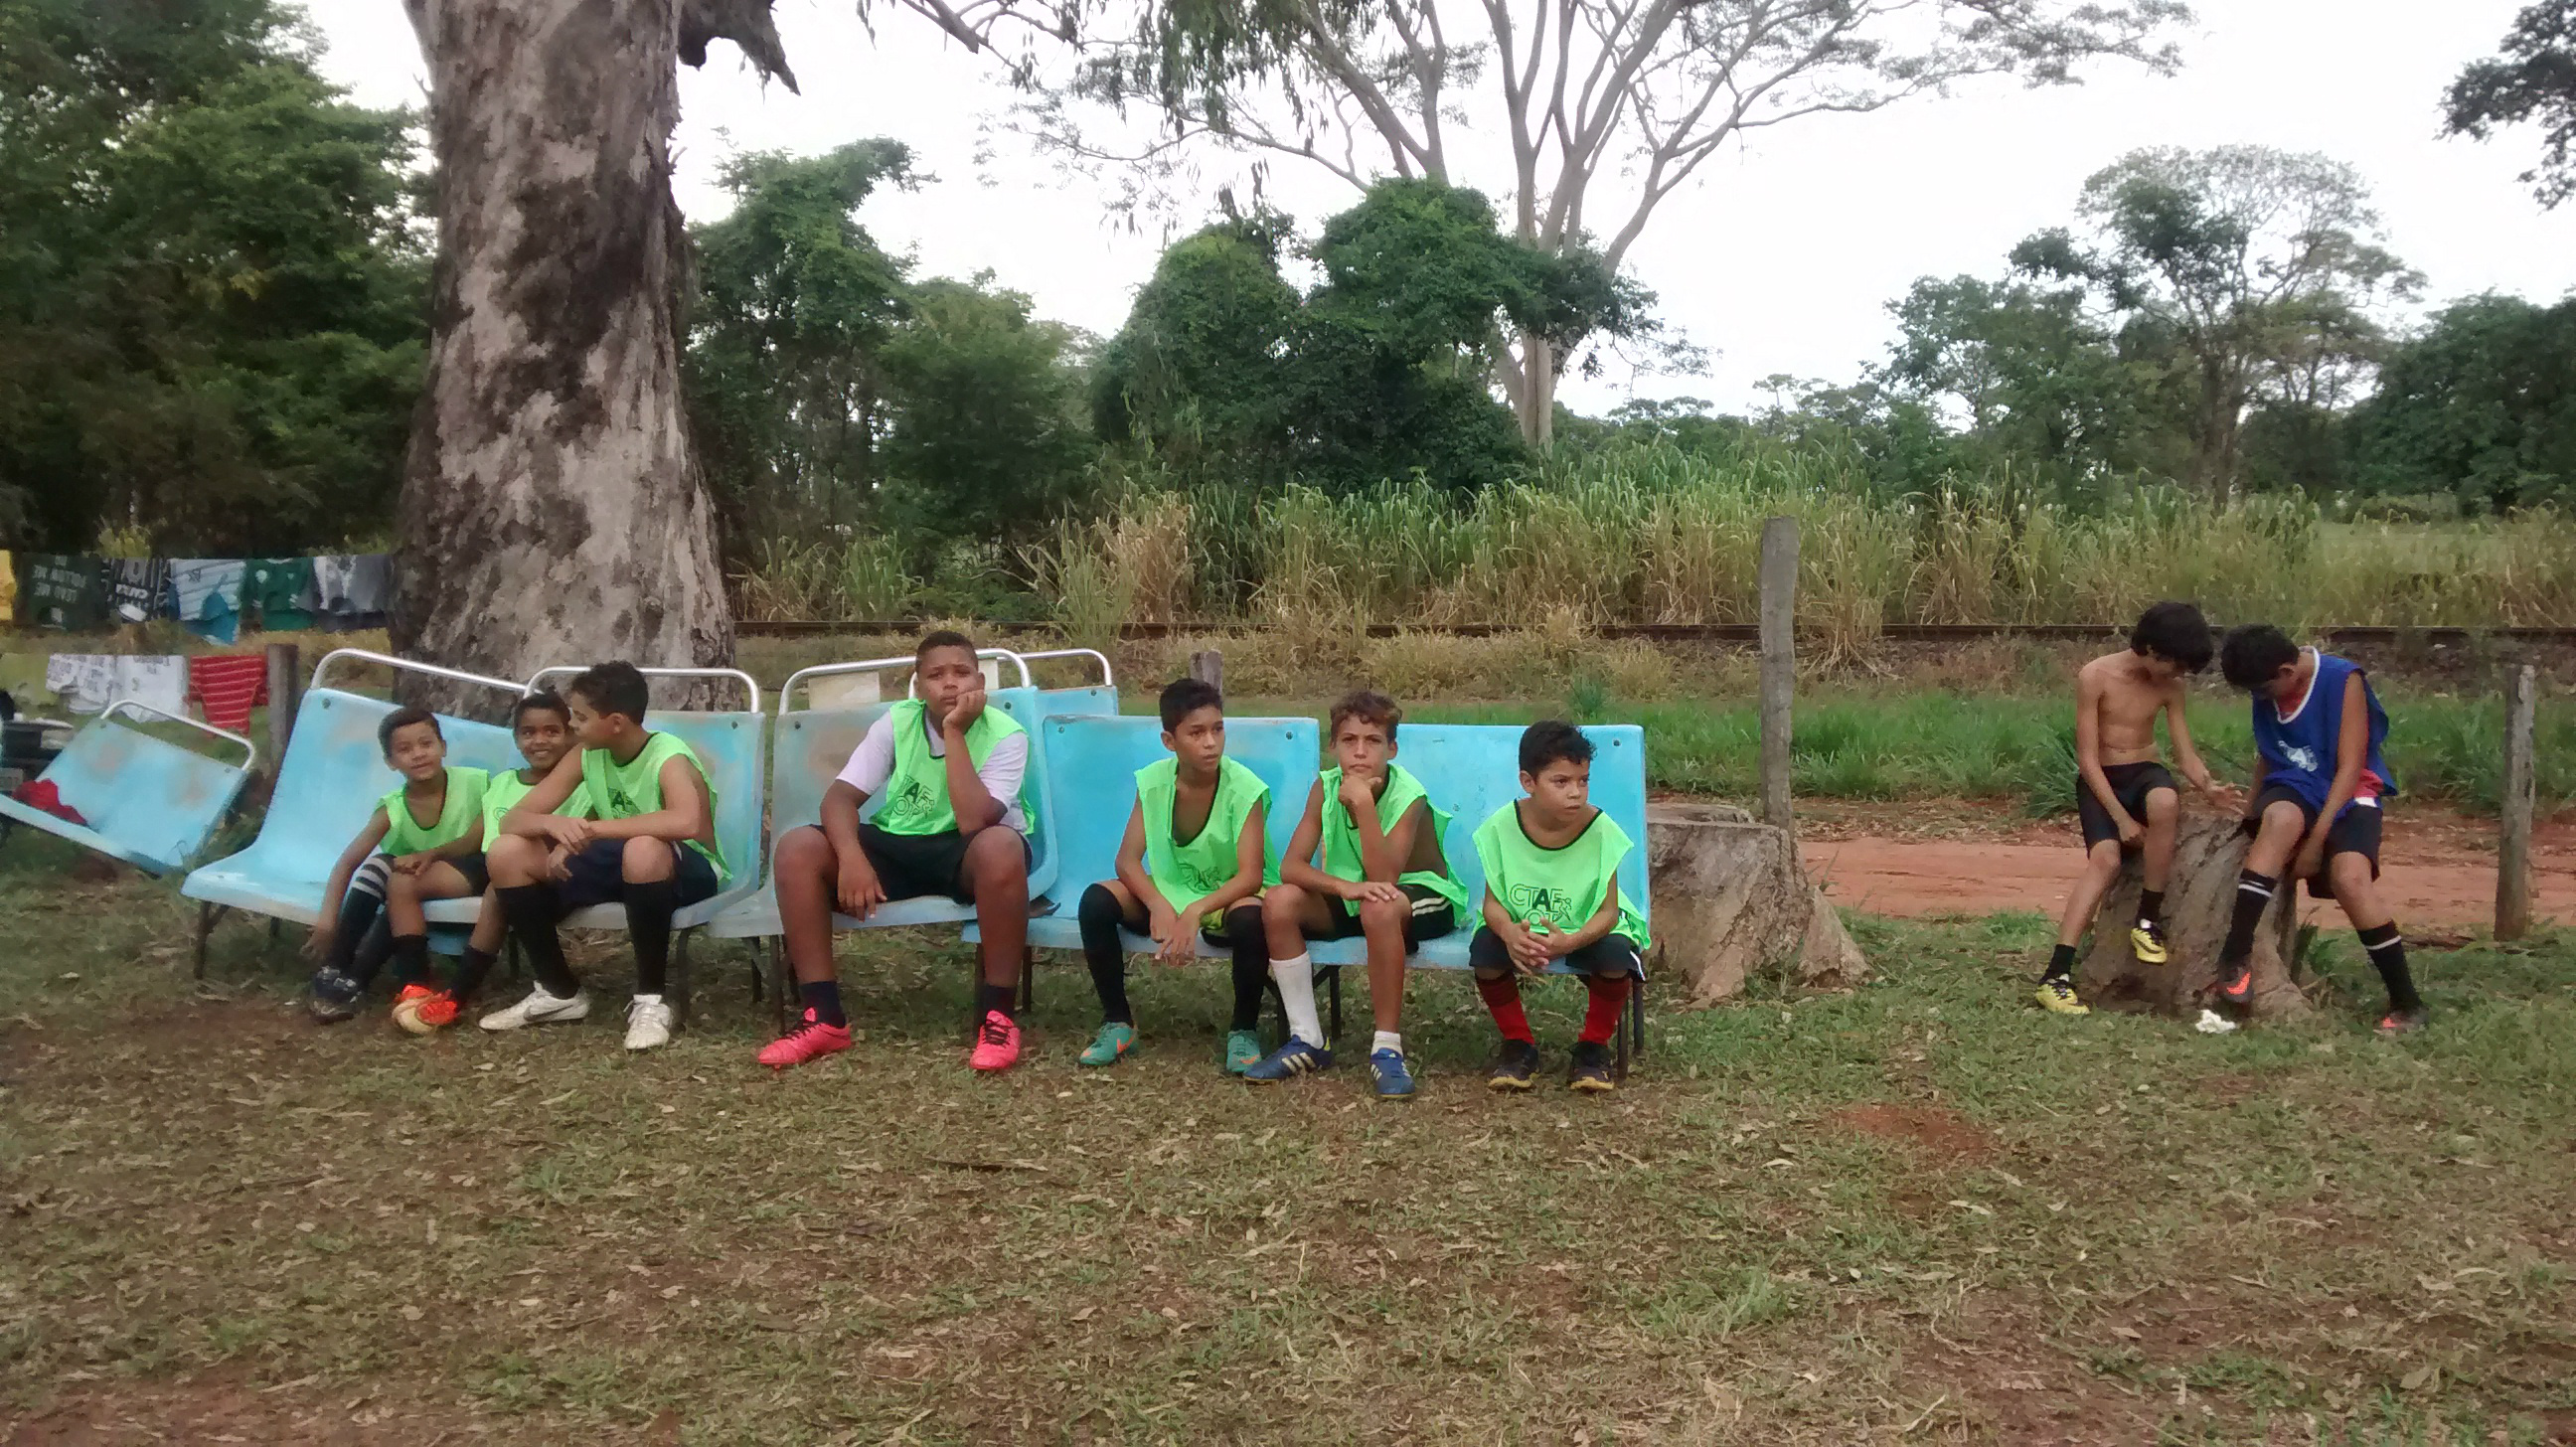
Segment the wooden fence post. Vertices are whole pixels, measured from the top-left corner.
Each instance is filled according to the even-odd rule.
[[[1189,660],[1188,671],[1191,678],[1206,683],[1222,692],[1222,655],[1219,649],[1193,651]]]
[[[1761,537],[1759,566],[1760,704],[1760,817],[1764,823],[1785,829],[1792,826],[1792,702],[1795,678],[1794,618],[1799,542],[1798,522],[1792,517],[1773,517],[1765,521]]]
[[[267,721],[268,775],[273,780],[281,769],[300,702],[300,649],[294,643],[271,643],[266,648],[266,670],[269,701]]]
[[[2535,732],[2537,680],[2535,666],[2526,664],[2513,668],[2507,679],[2503,778],[2494,935],[2498,941],[2519,940],[2529,932],[2531,906],[2531,842],[2536,804]]]

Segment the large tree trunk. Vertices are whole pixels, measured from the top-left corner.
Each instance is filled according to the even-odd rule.
[[[2170,962],[2162,966],[2143,965],[2134,958],[2128,938],[2142,884],[2138,857],[2132,853],[2094,921],[2091,948],[2077,969],[2079,995],[2094,1006],[2190,1018],[2209,1003],[2248,842],[2233,819],[2185,814],[2163,908]],[[2278,1018],[2304,1013],[2310,1005],[2299,984],[2295,944],[2297,912],[2293,887],[2283,886],[2258,927],[2252,958],[2254,994],[2250,1012],[2257,1018]]]
[[[1555,349],[1546,338],[1524,333],[1518,339],[1517,357],[1507,357],[1504,364],[1514,372],[1517,385],[1507,388],[1525,444],[1543,451],[1552,445],[1554,399],[1557,381]]]
[[[707,665],[730,661],[734,630],[721,583],[711,509],[689,440],[678,373],[676,316],[686,272],[686,235],[670,189],[669,139],[677,114],[676,67],[685,41],[702,57],[708,28],[678,0],[406,0],[428,62],[440,239],[428,374],[415,420],[399,511],[394,646],[410,656],[514,680],[547,665],[622,658],[648,665]]]

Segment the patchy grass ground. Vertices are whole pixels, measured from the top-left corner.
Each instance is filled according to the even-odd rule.
[[[2362,965],[2346,940],[2324,962],[2344,996],[2305,1025],[2211,1040],[2152,1019],[2044,1017],[2023,996],[2044,931],[2028,917],[1901,927],[1854,921],[1885,978],[1852,996],[1654,1017],[1645,1069],[1616,1097],[1493,1099],[1472,1072],[1489,1042],[1462,980],[1418,980],[1411,1005],[1427,1086],[1410,1106],[1376,1106],[1352,1070],[1261,1094],[1216,1076],[1219,971],[1142,978],[1143,1053],[1107,1074],[1071,1064],[1092,1019],[1078,969],[1046,968],[1028,1063],[999,1081],[963,1069],[964,956],[923,936],[851,950],[860,1050],[779,1078],[751,1064],[763,1028],[730,955],[700,971],[707,1018],[667,1052],[626,1059],[613,1015],[526,1036],[407,1039],[371,1019],[320,1030],[293,1008],[297,971],[255,926],[226,925],[207,987],[188,980],[183,909],[147,884],[67,877],[68,853],[19,836],[0,860],[0,1441],[1380,1442],[2534,1442],[2576,1440],[2576,937],[2426,957],[2436,1027],[2403,1045],[2368,1037]],[[1539,996],[1543,1039],[1558,1062],[1578,1005],[1570,988]]]

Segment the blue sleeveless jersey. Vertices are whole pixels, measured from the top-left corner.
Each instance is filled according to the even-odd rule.
[[[2257,695],[2252,704],[2253,735],[2259,754],[2267,766],[2264,786],[2278,785],[2295,791],[2313,811],[2322,809],[2336,773],[2346,678],[2360,673],[2369,716],[2367,770],[2380,781],[2382,794],[2394,794],[2398,788],[2380,753],[2389,723],[2364,671],[2350,660],[2318,651],[2316,669],[2308,696],[2296,713],[2284,719],[2271,699]]]

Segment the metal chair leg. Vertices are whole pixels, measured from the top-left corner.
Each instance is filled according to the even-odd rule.
[[[679,931],[673,946],[669,985],[676,1027],[686,1029],[692,1024],[690,964],[689,953],[691,931]]]
[[[756,1005],[764,999],[765,989],[765,964],[756,945],[750,947],[751,951],[749,957],[751,961],[749,976],[751,999]]]
[[[777,1034],[783,1038],[791,1029],[791,1003],[798,998],[782,940],[773,936],[765,942],[775,1004]]]
[[[208,946],[212,930],[224,911],[224,907],[208,902],[202,902],[199,909],[194,941],[194,978],[202,981],[206,976],[208,965]]]
[[[1342,1033],[1343,1015],[1340,966],[1335,965],[1326,968],[1330,1013],[1327,1046],[1338,1041]]]
[[[1024,946],[1018,983],[1018,1011],[1024,1015],[1032,1011],[1034,1006],[1034,949]]]

